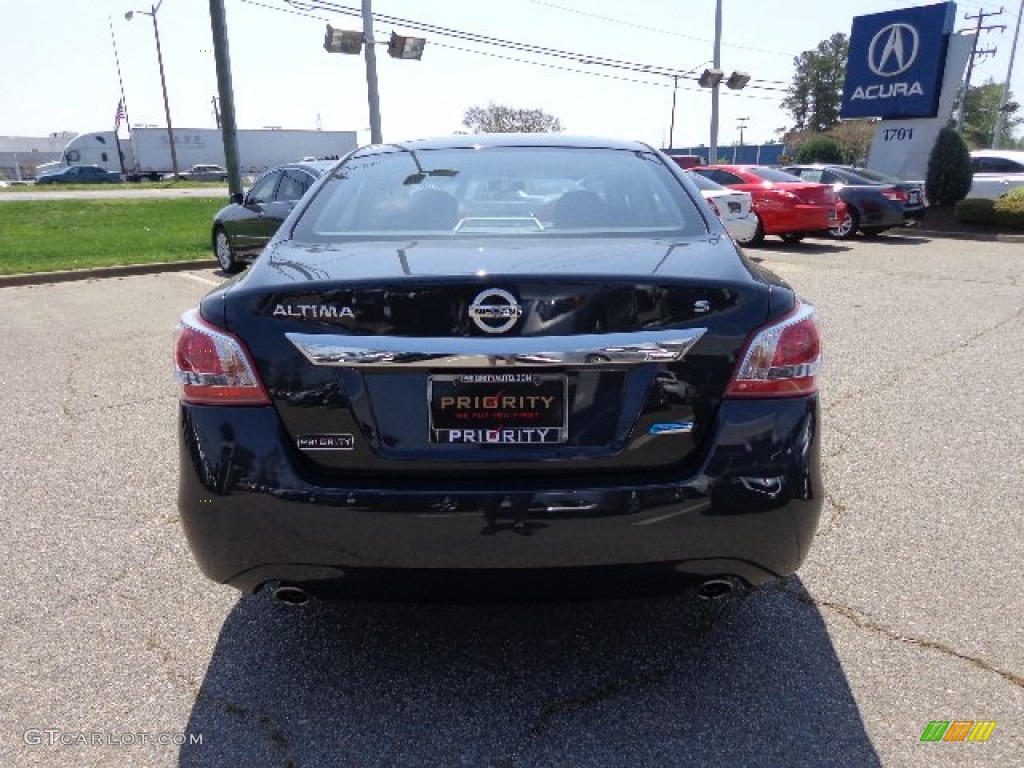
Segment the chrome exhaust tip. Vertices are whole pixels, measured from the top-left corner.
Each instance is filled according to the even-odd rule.
[[[722,600],[734,594],[737,589],[736,581],[730,577],[716,577],[708,579],[701,583],[697,590],[697,594],[700,599],[708,601],[717,601]]]
[[[293,606],[301,606],[309,603],[310,595],[299,586],[283,584],[276,587],[273,591],[273,595],[276,601],[285,604]]]

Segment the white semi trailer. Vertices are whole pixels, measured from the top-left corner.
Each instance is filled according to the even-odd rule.
[[[68,142],[59,161],[37,167],[37,175],[67,165],[97,165],[114,172],[123,173],[129,180],[158,179],[173,172],[169,138],[166,128],[133,128],[129,139],[118,140],[113,130],[80,134]],[[273,166],[310,157],[321,158],[341,156],[357,147],[356,131],[330,131],[275,129],[240,129],[237,133],[240,172],[244,175],[256,175]],[[179,173],[197,164],[226,164],[221,130],[215,129],[175,128],[173,132],[175,151]]]

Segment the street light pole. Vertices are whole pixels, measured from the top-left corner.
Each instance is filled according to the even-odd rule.
[[[178,177],[179,170],[177,161],[171,117],[167,92],[161,46],[157,18],[157,14],[164,0],[160,0],[150,11],[138,11],[138,13],[152,17],[162,91],[173,172],[174,179]],[[133,17],[134,11],[125,12],[125,19],[130,21]]]
[[[719,121],[719,84],[715,83],[711,90],[711,110],[709,163],[718,163],[717,157]],[[715,34],[713,52],[713,66],[716,71],[720,69],[722,21],[722,0],[716,0],[715,25]]]

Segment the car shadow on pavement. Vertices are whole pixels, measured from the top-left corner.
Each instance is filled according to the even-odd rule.
[[[808,239],[793,243],[775,239],[768,239],[756,246],[744,246],[745,253],[749,256],[755,255],[760,251],[783,251],[813,255],[821,255],[842,254],[851,250],[851,246],[841,241],[816,240]]]
[[[310,604],[299,609],[277,604],[265,593],[240,599],[225,621],[186,730],[202,736],[202,744],[182,746],[179,756],[181,766],[411,766],[464,765],[501,767],[545,765],[651,766],[880,766],[821,616],[796,577],[728,604],[711,628],[692,597],[673,597],[615,601],[498,605],[421,605],[342,602]]]
[[[931,244],[931,239],[923,235],[911,230],[904,231],[898,230],[895,230],[885,233],[877,237],[866,239],[862,238],[862,241],[882,246],[919,246]]]

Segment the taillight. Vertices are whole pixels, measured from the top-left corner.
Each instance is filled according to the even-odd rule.
[[[886,188],[881,191],[882,196],[890,200],[906,203],[908,199],[907,191],[897,188]]]
[[[812,305],[799,303],[792,313],[757,331],[747,345],[741,357],[741,361],[726,390],[726,397],[785,397],[807,395],[816,391],[816,377],[821,364],[820,338],[816,323],[816,314]]]
[[[254,369],[242,342],[233,335],[209,325],[202,318],[195,307],[181,316],[175,333],[174,354],[175,373],[181,385],[179,394],[181,401],[193,404],[224,405],[267,405],[270,400]]]

